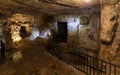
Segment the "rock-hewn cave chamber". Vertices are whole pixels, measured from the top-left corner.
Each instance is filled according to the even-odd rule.
[[[0,75],[87,75],[120,75],[120,19],[120,0],[0,0]]]

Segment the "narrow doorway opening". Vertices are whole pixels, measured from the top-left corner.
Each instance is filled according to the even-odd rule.
[[[67,22],[58,22],[58,32],[57,36],[58,40],[56,41],[61,42],[67,42]]]
[[[20,29],[20,35],[24,40],[24,38],[29,36],[29,34],[28,34],[25,26],[21,26]]]

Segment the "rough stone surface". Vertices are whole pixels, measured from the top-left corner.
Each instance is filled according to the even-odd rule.
[[[12,36],[10,32],[11,32],[11,26],[10,28],[9,23],[7,23],[6,27],[5,25],[5,30],[4,34],[5,38],[5,49],[8,50],[12,49]]]
[[[14,15],[10,18],[9,19],[10,24],[11,28],[11,30],[12,38],[14,42],[17,41],[21,40],[23,38],[30,36],[30,29],[31,31],[32,24],[34,21],[34,17],[32,16],[21,14],[16,14]],[[21,28],[22,28],[22,29],[21,30]]]
[[[100,39],[103,41],[107,42],[111,42],[112,41],[117,28],[117,25],[118,13],[116,13],[117,11],[114,6],[110,5],[104,5],[104,6],[101,11],[101,35]],[[107,11],[107,12],[106,13],[106,11]]]
[[[21,57],[21,53],[22,53],[22,57],[24,57],[19,61],[21,62],[15,63],[9,61],[12,61],[8,58],[6,58],[7,60],[5,64],[1,64],[0,67],[1,67],[0,70],[0,74],[3,75],[85,75],[85,74],[79,71],[73,67],[61,61],[47,53],[46,52],[46,46],[42,44],[41,43],[40,41],[36,40],[32,41],[28,41],[24,40],[24,41],[19,42],[17,47],[14,47],[16,48],[12,50],[14,51],[15,49],[17,53],[15,53],[15,59],[17,55],[17,58]],[[15,52],[11,52],[13,53]]]
[[[44,25],[44,21],[42,17],[38,17],[40,18],[34,16],[34,17],[29,15],[21,14],[15,14],[7,20],[7,25],[5,25],[5,36],[6,50],[11,49],[12,49],[13,43],[13,42],[17,42],[26,38],[29,37],[33,39],[35,39],[36,38],[36,34],[38,38],[39,34],[39,31],[44,27],[46,27]],[[37,29],[37,31],[35,31],[34,30],[36,27]],[[36,33],[37,32],[38,32],[37,34]]]
[[[114,2],[109,2],[108,4],[107,0],[104,1],[102,1],[101,16],[101,26],[100,39],[101,43],[100,48],[99,57],[103,59],[114,63],[120,65],[118,62],[120,61],[119,59],[119,55],[117,54],[119,54],[119,50],[120,46],[119,47],[120,43],[120,14],[119,16],[120,12],[119,10],[120,8],[120,4],[119,0],[110,0]]]
[[[69,26],[68,31],[68,41],[70,44],[71,45],[75,47],[74,49],[79,47],[81,48],[82,47],[94,50],[99,49],[98,46],[100,46],[99,57],[105,60],[107,60],[116,64],[120,65],[119,61],[120,61],[120,17],[120,0],[99,0],[94,0],[94,2],[89,2],[87,3],[83,2],[88,0],[86,0],[42,0],[0,0],[0,21],[4,19],[8,20],[6,23],[5,28],[5,43],[6,49],[12,49],[12,46],[13,38],[11,38],[17,34],[11,31],[19,31],[20,29],[20,24],[27,25],[26,28],[30,29],[29,28],[27,24],[29,24],[34,21],[30,15],[27,19],[24,14],[22,18],[20,15],[17,15],[17,17],[13,16],[12,15],[16,13],[20,13],[32,15],[37,16],[41,16],[41,15],[47,18],[46,20],[51,19],[53,18],[49,18],[54,15],[55,16],[60,16],[60,17],[55,18],[60,21],[68,21],[69,17],[70,19],[70,21],[68,23]],[[41,27],[45,22],[42,20],[38,19],[35,21],[40,22],[37,24],[41,24],[38,26]],[[99,7],[101,4],[101,13],[98,17],[99,13]],[[90,50],[84,50],[83,48],[83,51],[91,54]],[[11,16],[13,17],[10,22],[9,19],[7,19],[7,18]],[[99,31],[99,28],[99,21],[101,21],[101,27]],[[73,15],[67,16],[68,12],[70,14],[75,14]],[[55,31],[57,31],[57,27],[56,25],[53,29],[55,28]],[[61,14],[65,15],[66,16],[62,16],[58,15]],[[43,69],[43,71],[46,71],[46,69]],[[42,28],[38,30],[41,30],[42,32]],[[100,36],[99,34],[98,30],[99,32],[100,30]],[[15,34],[14,35],[12,34],[11,33],[11,32]],[[101,20],[98,18],[101,17]],[[99,1],[102,3],[100,4]],[[42,24],[39,23],[43,22],[42,23]],[[15,26],[13,25],[14,23],[15,25]],[[19,34],[19,32],[16,33]],[[1,33],[0,33],[1,35],[3,34]]]
[[[72,13],[76,12],[80,12],[81,11],[76,8],[83,9],[83,8],[88,9],[94,7],[96,8],[97,6],[98,8],[99,2],[98,0],[94,0],[94,2],[90,2],[90,4],[84,1],[85,0],[80,0],[79,2],[76,0],[70,1],[72,0],[9,0],[3,1],[5,0],[0,0],[0,10],[1,8],[0,12],[1,16],[5,17],[8,16],[6,17],[10,16],[15,13],[18,13],[27,14],[40,16],[39,15],[45,16],[48,15],[53,15],[57,14],[66,13],[72,12]]]
[[[12,61],[15,63],[21,62],[20,61],[22,58],[23,57],[21,51],[16,51],[18,52],[13,53],[12,57]]]
[[[75,14],[77,15],[71,14],[73,15],[64,15],[56,16],[55,18],[55,22],[53,26],[54,30],[57,34],[58,30],[57,20],[58,21],[63,22],[67,22],[67,32],[68,30],[67,34],[68,32],[67,37],[67,44],[69,44],[73,47],[79,50],[81,50],[81,47],[83,47],[87,49],[93,50],[93,51],[89,51],[87,52],[87,50],[85,51],[81,51],[83,52],[88,53],[90,53],[88,54],[93,53],[92,56],[93,54],[94,56],[94,52],[96,52],[95,54],[99,54],[97,53],[99,46],[99,27],[100,23],[99,18],[100,18],[99,16],[99,12],[95,12],[89,11],[89,13]],[[82,16],[86,16],[87,17],[86,19]],[[85,20],[83,24],[83,19]],[[82,20],[82,25],[81,22],[81,18]],[[88,23],[85,22],[87,21]]]
[[[0,22],[0,40],[4,41],[4,24]]]

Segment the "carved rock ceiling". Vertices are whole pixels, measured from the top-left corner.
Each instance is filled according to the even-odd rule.
[[[25,14],[34,15],[39,16],[37,15],[44,16],[49,16],[61,14],[67,13],[66,14],[70,13],[81,12],[81,9],[85,10],[88,9],[90,10],[92,8],[93,10],[93,8],[97,9],[99,5],[99,0],[0,0],[0,16],[2,17],[6,17],[10,16],[15,13],[21,13]]]

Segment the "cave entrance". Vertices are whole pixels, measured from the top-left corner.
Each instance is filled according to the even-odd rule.
[[[58,37],[58,42],[67,42],[67,22],[58,22],[58,32],[57,39]]]
[[[24,39],[26,37],[30,36],[30,35],[27,31],[25,26],[21,26],[20,29],[20,36]]]

